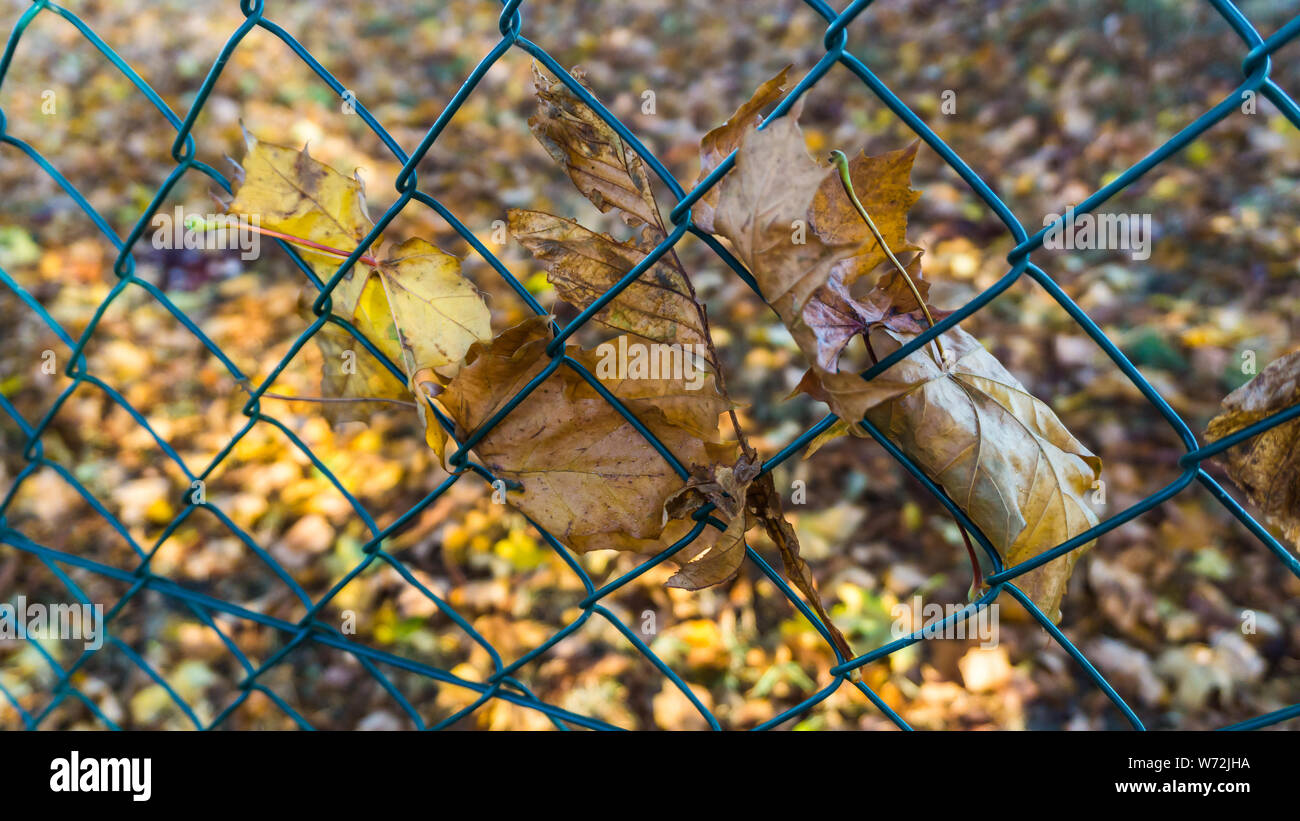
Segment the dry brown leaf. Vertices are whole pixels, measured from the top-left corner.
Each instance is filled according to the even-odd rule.
[[[815,195],[833,170],[816,162],[809,154],[796,120],[800,107],[797,103],[793,111],[762,129],[747,132],[738,151],[735,168],[721,181],[718,205],[714,218],[715,231],[729,242],[735,254],[754,275],[765,298],[789,324],[812,293],[827,282],[832,267],[840,261],[855,256],[861,242],[838,244],[825,242],[810,226],[810,209]]]
[[[999,551],[1008,567],[1032,558],[1091,528],[1099,521],[1084,498],[1101,474],[1101,461],[1071,435],[1048,407],[1035,397],[970,335],[957,327],[941,337],[951,363],[941,367],[919,350],[882,374],[913,386],[900,396],[866,410],[866,418],[879,428],[961,507]],[[1059,620],[1059,605],[1074,565],[1090,543],[1020,577],[1014,581],[1050,619]],[[882,358],[914,337],[880,327],[872,333],[872,344]]]
[[[562,366],[545,380],[473,447],[476,458],[498,477],[519,482],[523,488],[508,492],[507,500],[574,550],[614,549],[650,552],[672,542],[689,530],[692,522],[670,522],[667,528],[663,518],[664,503],[684,484],[668,463],[612,405],[596,394],[590,399],[578,384],[583,378],[573,369]],[[546,318],[538,317],[506,330],[491,343],[474,345],[464,367],[436,399],[466,434],[478,428],[551,362],[544,351],[551,338]],[[735,461],[736,443],[709,442],[674,424],[648,397],[628,394],[633,385],[625,382],[610,389],[621,400],[626,393],[638,419],[686,466]],[[716,398],[700,393],[699,420],[712,413],[716,431]],[[569,354],[580,360],[589,354],[570,347]],[[679,406],[678,414],[692,415]]]
[[[805,305],[801,314],[802,323],[812,332],[815,348],[814,362],[823,371],[834,372],[838,370],[839,357],[845,346],[853,337],[867,332],[877,324],[901,332],[918,334],[929,327],[929,318],[937,321],[951,314],[928,305],[929,317],[923,312],[903,277],[896,269],[891,268],[884,273],[871,291],[860,300],[852,297],[841,276],[843,270],[838,266],[832,271],[829,281],[815,292]],[[921,254],[917,254],[906,269],[924,300],[931,284],[923,279],[920,266]]]
[[[759,473],[761,462],[742,456],[735,465],[719,465],[708,468],[698,468],[686,486],[670,497],[665,506],[665,518],[685,518],[707,502],[715,504],[719,517],[727,522],[727,527],[705,551],[696,551],[689,562],[682,563],[678,572],[668,580],[667,586],[695,590],[722,583],[734,577],[743,563],[745,555],[744,535],[753,524],[753,517],[749,514],[746,501],[749,485]]]
[[[538,113],[529,119],[531,131],[555,161],[565,167],[575,186],[603,213],[615,207],[626,223],[633,226],[643,223],[661,230],[663,225],[643,162],[613,129],[592,109],[559,80],[553,80],[534,62],[533,67],[534,90],[538,101]],[[583,83],[584,73],[575,67],[570,74]]]
[[[747,498],[747,505],[750,512],[764,528],[768,536],[776,545],[782,558],[786,576],[805,597],[827,629],[834,643],[846,660],[854,658],[855,654],[849,643],[830,618],[823,604],[811,569],[801,555],[797,533],[785,517],[780,496],[775,487],[771,472],[758,476],[750,486]],[[860,674],[855,670],[851,675],[856,677]]]
[[[1300,550],[1300,419],[1294,419],[1276,426],[1229,449],[1223,455],[1229,477],[1244,490],[1253,504]],[[1207,441],[1216,441],[1271,415],[1300,403],[1300,350],[1273,361],[1249,382],[1230,393],[1222,402],[1223,412],[1211,421],[1206,432]]]
[[[761,111],[784,96],[789,72],[792,66],[786,66],[776,76],[762,84],[750,99],[739,107],[724,124],[710,131],[702,138],[700,148],[701,171],[696,181],[697,185],[721,164],[730,153],[739,147],[746,133],[756,128],[762,121]],[[715,185],[704,194],[692,208],[693,221],[705,231],[714,232],[714,213],[720,194],[719,186]]]
[[[905,148],[872,157],[862,153],[849,161],[850,178],[859,199],[895,255],[918,249],[906,239],[907,215],[922,193],[910,187],[910,176],[919,141]],[[886,261],[887,257],[849,200],[837,173],[824,180],[812,202],[812,222],[819,236],[829,245],[859,244],[863,246],[863,251],[842,264],[844,283],[850,285]]]
[[[555,286],[561,298],[580,309],[588,307],[645,258],[646,254],[635,245],[590,231],[574,221],[537,211],[512,209],[508,213],[510,233],[533,254],[548,271],[548,281]],[[622,291],[592,319],[621,332],[631,333],[653,341],[686,345],[706,345],[707,336],[687,278],[671,256],[665,256]]]

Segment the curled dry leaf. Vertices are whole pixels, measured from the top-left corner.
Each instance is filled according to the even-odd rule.
[[[591,389],[576,370],[561,365],[474,445],[475,456],[498,477],[519,482],[522,488],[506,493],[511,503],[574,550],[615,549],[647,552],[661,548],[685,535],[694,523],[682,520],[664,522],[663,507],[684,482],[663,457],[615,407]],[[546,318],[534,318],[504,331],[491,343],[472,346],[464,367],[436,399],[463,433],[474,432],[551,363],[545,349],[551,338]],[[685,465],[709,465],[736,459],[736,443],[717,441],[719,397],[699,390],[693,402],[683,387],[663,379],[654,388],[637,379],[605,385]],[[593,353],[570,347],[567,353],[593,373],[598,365]],[[654,391],[676,398],[665,408],[659,407]],[[713,433],[704,439],[687,428]]]
[[[713,503],[722,519],[728,523],[726,528],[706,550],[699,551],[668,580],[667,586],[696,590],[722,583],[734,577],[742,565],[745,555],[744,535],[754,522],[746,503],[749,486],[761,470],[761,464],[742,455],[735,465],[716,465],[710,468],[697,468],[686,485],[670,497],[664,508],[665,520],[687,517],[705,503]]]
[[[1099,522],[1085,497],[1101,474],[1101,461],[1071,435],[1049,407],[1035,397],[969,334],[957,328],[942,336],[951,363],[941,367],[919,351],[887,371],[892,378],[912,386],[904,394],[869,409],[865,415],[946,491],[997,548],[1008,567],[1028,560],[1088,530]],[[1021,576],[1014,581],[1052,621],[1059,620],[1059,606],[1074,565],[1090,543]],[[884,357],[914,337],[881,328],[872,334],[872,344]]]
[[[555,161],[564,167],[577,189],[604,213],[615,207],[626,223],[633,226],[645,224],[662,230],[663,226],[643,161],[597,113],[559,80],[554,80],[533,63],[534,90],[538,101],[538,113],[528,120],[532,132]],[[585,86],[582,69],[574,68],[570,74]]]
[[[842,420],[870,419],[952,497],[998,548],[1009,566],[1027,560],[1090,528],[1098,520],[1082,499],[1100,473],[1100,461],[1070,435],[1048,407],[1034,397],[969,335],[957,328],[941,337],[950,358],[941,365],[929,350],[917,352],[870,381],[837,369],[838,355],[853,334],[865,334],[869,350],[883,359],[922,330],[919,306],[901,276],[883,275],[865,300],[853,299],[847,285],[878,265],[883,253],[849,200],[835,171],[812,160],[796,122],[797,105],[790,115],[744,136],[733,172],[723,179],[714,226],[746,265],[812,365],[800,388],[827,403]],[[880,157],[859,157],[849,164],[854,186],[888,243],[905,245],[906,214],[917,198],[908,181],[916,146]],[[1018,585],[1054,620],[1070,573],[1082,550],[1076,550],[1018,578]],[[792,222],[802,219],[813,229],[801,244],[791,232]]]
[[[548,280],[556,289],[561,298],[581,309],[588,307],[644,259],[647,255],[636,245],[590,231],[574,221],[536,211],[512,209],[507,213],[510,233],[535,256],[548,271]],[[707,345],[708,339],[692,290],[685,274],[670,255],[663,257],[622,291],[592,319],[617,331],[634,334],[652,341],[688,345]]]
[[[1245,491],[1250,500],[1300,550],[1300,419],[1293,419],[1271,428],[1227,450],[1223,455],[1229,477]],[[1230,393],[1222,402],[1223,412],[1210,421],[1205,437],[1211,441],[1219,440],[1266,417],[1300,403],[1300,350],[1273,361],[1249,382]]]
[[[409,387],[403,386],[344,329],[328,322],[315,336],[324,358],[322,392],[332,398],[409,398],[417,372],[428,372],[441,382],[453,375],[471,344],[491,337],[490,314],[480,294],[460,273],[460,261],[423,239],[411,238],[399,244],[388,259],[358,261],[332,292],[332,313],[351,322],[372,344],[406,371]],[[257,140],[250,135],[243,165],[244,179],[229,207],[229,212],[258,218],[262,227],[291,237],[318,276],[326,282],[374,226],[365,209],[364,193],[360,179],[346,176],[302,151]],[[365,418],[375,411],[376,403],[326,404],[326,412],[335,420]]]
[[[815,342],[817,366],[828,372],[837,372],[841,352],[854,337],[868,332],[877,325],[902,332],[918,334],[928,327],[928,321],[902,275],[892,268],[886,271],[868,294],[860,300],[853,297],[842,278],[842,269],[837,266],[831,273],[829,281],[815,292],[801,311],[801,320],[812,332]],[[923,299],[927,298],[930,283],[923,279],[920,264],[922,255],[918,254],[906,268]],[[931,317],[936,321],[951,314],[927,305]]]

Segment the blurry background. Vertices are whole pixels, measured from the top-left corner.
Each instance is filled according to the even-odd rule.
[[[1206,2],[879,0],[851,26],[849,47],[994,187],[1031,232],[1129,167],[1236,88],[1246,47]],[[1125,252],[1040,251],[1034,254],[1200,434],[1224,394],[1244,381],[1242,352],[1254,351],[1260,367],[1300,343],[1300,135],[1261,97],[1255,115],[1235,114],[1106,204],[1106,211],[1151,213],[1156,235],[1151,258],[1137,263]],[[1152,728],[1211,728],[1300,702],[1300,583],[1196,484],[1167,504],[1105,535],[1077,567],[1060,624]],[[567,66],[582,65],[595,94],[688,186],[698,171],[698,140],[787,63],[798,79],[823,55],[824,21],[796,0],[719,3],[702,0],[540,0],[523,4],[524,34]],[[946,512],[874,442],[842,439],[777,471],[779,489],[804,479],[808,503],[788,507],[836,621],[860,653],[888,642],[897,602],[964,603],[970,573],[960,537]],[[168,123],[67,21],[42,12],[21,40],[0,92],[8,132],[34,145],[125,237],[173,166]],[[650,644],[729,728],[754,727],[829,684],[830,648],[767,580],[748,564],[734,583],[696,594],[662,587],[672,568],[658,567],[602,601],[633,628],[655,615]],[[1105,519],[1175,479],[1182,447],[1171,428],[1052,299],[1027,278],[964,323],[1105,462]],[[466,0],[337,4],[268,0],[266,15],[301,41],[410,152],[481,57],[498,41],[498,3]],[[386,547],[512,662],[573,620],[585,594],[578,578],[525,523],[472,477],[458,483]],[[1056,644],[1005,596],[999,646],[952,640],[924,642],[865,669],[866,681],[915,728],[1102,728],[1127,726],[1116,709]],[[454,211],[547,306],[556,299],[540,268],[518,244],[492,244],[492,225],[510,206],[543,209],[627,236],[579,195],[529,132],[531,57],[512,49],[493,67],[418,168],[421,188]],[[240,124],[267,141],[310,146],[313,157],[364,177],[373,215],[392,204],[398,163],[364,124],[276,36],[256,28],[236,50],[194,127],[198,158],[223,170],[243,153]],[[217,360],[142,288],[131,287],[112,303],[86,350],[90,370],[122,393],[197,472],[246,424],[243,395]],[[258,424],[210,478],[207,499],[251,535],[316,599],[359,562],[368,532],[344,498],[278,429]],[[295,306],[305,277],[275,248],[246,264],[232,251],[155,251],[145,238],[135,251],[138,275],[164,289],[256,384],[275,366],[307,324]],[[0,149],[0,265],[76,337],[114,283],[112,247],[52,179],[15,149]],[[747,430],[768,456],[827,412],[808,398],[784,400],[805,366],[776,317],[697,239],[677,246],[705,297]],[[100,390],[85,384],[61,407],[42,442],[147,547],[176,515],[188,482],[139,425]],[[703,727],[691,704],[617,631],[597,616],[516,675],[545,701],[628,728]],[[446,479],[410,415],[398,411],[332,430],[316,405],[265,398],[261,406],[300,437],[384,526]],[[236,2],[73,2],[72,8],[183,117],[219,49],[242,20]],[[1013,239],[998,219],[928,147],[920,148],[913,184],[925,192],[910,221],[940,306],[955,309],[1002,276]],[[355,640],[479,681],[493,670],[490,656],[393,570],[378,563],[339,592],[320,618],[336,625],[346,609],[357,613]],[[146,592],[115,615],[110,629],[158,671],[206,725],[238,699],[244,673],[218,635],[177,602]],[[297,622],[306,610],[266,565],[212,515],[200,510],[160,546],[153,572],[256,611]],[[319,728],[399,728],[413,723],[352,655],[306,642],[258,680]],[[7,522],[39,543],[130,570],[139,562],[127,543],[56,472],[44,468],[21,484]],[[66,386],[66,348],[9,290],[0,288],[0,391],[34,424]],[[814,152],[898,149],[915,136],[853,76],[838,66],[808,94],[802,124]],[[193,727],[164,691],[118,648],[104,647],[77,672],[73,683],[119,727]],[[386,236],[423,236],[463,258],[466,274],[488,295],[496,331],[525,317],[526,307],[430,208],[410,204]],[[54,673],[31,644],[0,644],[0,681],[33,714],[49,704]],[[0,545],[0,599],[68,600],[62,583],[31,555]],[[844,686],[790,728],[892,728],[860,693]],[[471,704],[476,694],[387,667],[384,671],[429,724]],[[256,664],[283,650],[286,633],[219,615],[220,628]],[[543,714],[492,699],[456,727],[549,728]],[[293,719],[256,691],[224,719],[225,728],[292,728]],[[280,394],[317,396],[321,355],[309,343],[270,389]],[[1252,0],[1239,4],[1265,37],[1300,11],[1296,2]],[[24,465],[18,426],[0,419],[0,494]],[[162,207],[212,211],[210,180],[191,172]],[[634,568],[640,557],[601,551],[577,558],[598,585]],[[47,729],[101,726],[86,706],[67,698],[41,724]],[[75,569],[69,574],[91,599],[113,605],[128,587]],[[1273,78],[1300,93],[1295,45],[1275,55]],[[7,32],[28,4],[3,0],[0,29]],[[22,727],[19,714],[0,698],[0,728]],[[56,642],[46,649],[68,665],[80,647]],[[58,374],[40,373],[44,349],[57,353]],[[943,91],[955,91],[956,114],[940,113]],[[1245,609],[1255,612],[1257,633],[1240,630]],[[774,549],[760,538],[752,544],[779,567]],[[642,114],[643,92],[654,91],[655,113]]]

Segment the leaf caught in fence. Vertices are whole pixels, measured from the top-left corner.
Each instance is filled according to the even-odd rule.
[[[969,335],[957,328],[940,337],[950,356],[943,364],[928,351],[918,351],[870,381],[838,369],[838,357],[848,339],[863,334],[873,355],[887,356],[928,326],[916,297],[896,269],[879,278],[869,296],[855,300],[847,286],[887,259],[831,168],[819,165],[807,152],[794,107],[788,116],[744,136],[733,172],[723,179],[714,227],[753,273],[760,288],[812,364],[799,389],[827,402],[842,420],[870,419],[933,478],[989,537],[1010,566],[1033,557],[1092,527],[1098,519],[1082,499],[1100,473],[1100,461],[1069,434],[1050,409],[1034,397]],[[906,248],[906,215],[919,196],[908,184],[916,146],[877,157],[860,156],[849,164],[850,177],[888,245]],[[1082,549],[1078,549],[1020,577],[1017,582],[1040,608],[1055,621],[1068,577]],[[790,230],[799,219],[814,228],[804,237]],[[913,261],[913,280],[919,279],[919,254]],[[800,562],[786,560],[793,579]]]
[[[363,397],[409,401],[409,390],[383,363],[366,353],[359,342],[345,329],[331,322],[326,322],[313,338],[319,347],[322,357],[322,395],[333,398],[359,398]],[[358,402],[336,403],[328,402],[322,404],[322,413],[333,423],[369,419],[374,413],[392,407],[383,402]]]
[[[423,239],[411,238],[397,246],[390,257],[379,262],[365,284],[354,315],[355,324],[390,358],[405,367],[409,376],[428,368],[443,376],[453,375],[471,344],[491,338],[490,313],[477,288],[460,274],[460,261]]]
[[[791,66],[786,66],[775,76],[761,85],[751,98],[745,103],[722,125],[710,131],[702,138],[700,148],[701,171],[696,181],[697,185],[719,166],[731,152],[739,147],[745,134],[757,127],[762,121],[761,111],[784,96]],[[707,191],[691,209],[695,223],[704,230],[714,232],[714,213],[719,197],[719,187],[715,185]]]
[[[311,157],[307,148],[299,149],[264,142],[245,131],[247,151],[242,161],[243,180],[228,207],[229,212],[257,218],[263,228],[308,240],[343,252],[344,256],[352,253],[375,225],[367,213],[363,186],[359,177],[345,175]],[[335,313],[346,318],[350,316],[365,280],[365,269],[358,263],[333,292]],[[343,259],[335,254],[300,246],[298,250],[320,278],[326,281],[332,277]]]
[[[507,213],[511,235],[531,252],[548,271],[548,279],[562,298],[580,309],[588,307],[645,258],[645,252],[633,244],[590,231],[574,221],[537,211],[512,209]],[[706,345],[708,340],[696,302],[686,277],[671,256],[665,256],[617,295],[594,319],[614,330],[633,334],[652,341],[685,345]]]
[[[714,504],[719,515],[728,523],[726,529],[706,551],[700,551],[688,562],[682,564],[678,572],[668,580],[667,586],[698,590],[727,581],[737,574],[745,557],[744,535],[755,523],[746,503],[749,486],[761,470],[761,464],[742,455],[735,465],[716,465],[707,469],[698,469],[685,486],[670,497],[665,506],[665,519],[686,517],[707,502]]]
[[[648,552],[664,546],[660,540],[685,534],[689,527],[665,528],[664,505],[684,482],[646,438],[603,397],[583,390],[584,378],[568,366],[560,366],[491,429],[472,449],[479,460],[499,478],[518,481],[523,488],[506,494],[511,503],[574,550],[613,549]],[[545,349],[551,338],[545,318],[534,318],[503,332],[490,344],[476,344],[468,353],[466,365],[436,399],[465,433],[473,433],[552,362]],[[735,442],[709,441],[672,422],[647,394],[627,394],[634,384],[627,381],[609,388],[621,400],[626,395],[638,419],[685,465],[708,465],[735,460]],[[674,413],[702,420],[712,415],[714,432],[717,428],[717,399],[698,390],[699,411],[679,405]],[[687,393],[667,379],[658,388],[684,402]],[[571,348],[568,353],[593,371],[596,365],[590,353]],[[635,389],[643,391],[648,387],[638,381]]]
[[[727,239],[737,256],[754,275],[766,300],[790,323],[809,296],[828,280],[833,265],[852,256],[861,242],[829,243],[808,228],[811,202],[831,170],[819,164],[809,155],[796,120],[800,107],[797,103],[793,112],[762,129],[747,132],[738,151],[735,168],[721,181],[718,204],[714,218],[715,232]]]
[[[379,260],[368,254],[358,260],[332,292],[332,312],[349,321],[379,350],[406,371],[409,386],[395,396],[396,379],[380,362],[374,361],[346,331],[329,323],[315,336],[324,358],[322,392],[328,398],[399,398],[419,389],[415,384],[416,373],[426,373],[437,384],[454,375],[471,344],[491,338],[490,312],[476,288],[460,274],[460,261],[421,238],[411,238],[397,245],[389,259]],[[248,151],[243,161],[244,180],[229,206],[229,212],[257,218],[261,226],[296,245],[322,280],[330,280],[341,263],[372,229],[360,179],[347,177],[303,151],[260,141],[248,135]],[[374,410],[373,402],[330,405],[327,413],[333,421],[363,418]]]
[[[863,413],[953,499],[999,550],[1008,567],[1029,559],[1091,528],[1099,521],[1084,497],[1100,476],[1102,462],[1072,436],[1047,406],[1036,398],[970,335],[956,327],[941,337],[951,362],[942,367],[922,352],[911,354],[879,377],[904,390],[879,402],[875,396]],[[1059,604],[1075,562],[1092,545],[1086,545],[1016,578],[1015,582],[1053,622],[1059,618]],[[883,358],[915,336],[878,327],[870,341]],[[871,384],[852,374],[836,374],[845,379]],[[824,394],[833,404],[839,397]]]
[[[872,217],[890,249],[896,254],[919,249],[906,240],[907,214],[921,196],[921,192],[910,188],[910,177],[919,142],[914,142],[906,148],[874,156],[861,153],[849,161],[850,179],[864,207]],[[842,281],[849,286],[888,260],[885,251],[875,240],[847,196],[838,177],[832,174],[824,180],[812,203],[813,224],[818,234],[827,245],[862,244],[864,250],[842,264]]]
[[[554,160],[566,169],[575,186],[603,213],[615,208],[629,225],[645,224],[662,230],[663,225],[643,162],[610,125],[561,81],[553,80],[534,62],[533,69],[534,90],[538,103],[538,113],[528,120],[532,132]],[[575,67],[570,74],[585,86],[584,73]]]
[[[1300,419],[1293,419],[1271,428],[1227,450],[1223,455],[1228,474],[1266,516],[1300,550]],[[1273,361],[1249,382],[1230,393],[1222,402],[1223,411],[1210,422],[1206,432],[1207,441],[1216,441],[1300,402],[1300,350]]]

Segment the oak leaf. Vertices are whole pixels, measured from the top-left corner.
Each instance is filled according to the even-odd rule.
[[[1227,450],[1221,457],[1232,480],[1245,491],[1250,500],[1300,550],[1300,419],[1293,419],[1275,426]],[[1249,382],[1230,393],[1222,402],[1223,412],[1211,421],[1206,432],[1207,441],[1216,441],[1300,402],[1300,350],[1273,361]]]

